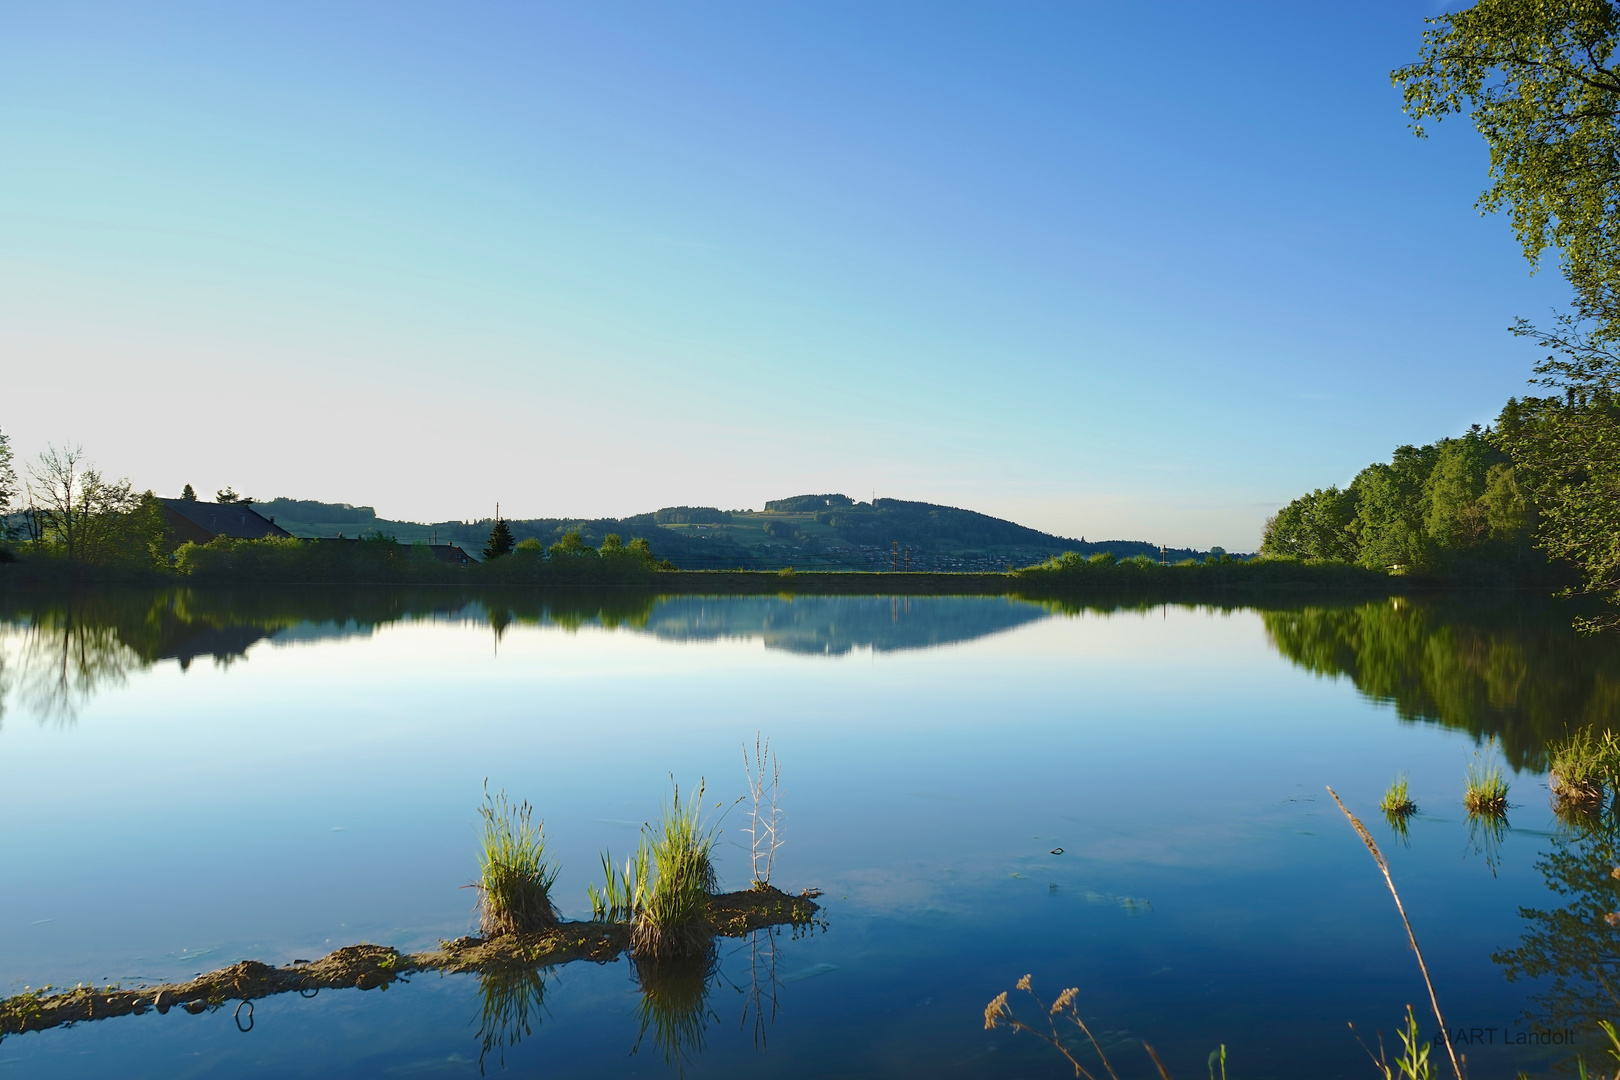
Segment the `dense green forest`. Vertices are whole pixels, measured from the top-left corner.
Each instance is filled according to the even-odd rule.
[[[1287,504],[1266,525],[1263,554],[1335,561],[1465,581],[1567,584],[1611,599],[1620,597],[1620,401],[1620,201],[1613,198],[1615,161],[1620,159],[1620,72],[1610,62],[1620,44],[1620,19],[1614,4],[1533,4],[1512,0],[1482,0],[1471,7],[1432,19],[1418,60],[1391,73],[1418,136],[1426,123],[1467,115],[1490,149],[1489,183],[1478,204],[1487,212],[1505,210],[1529,261],[1554,251],[1572,294],[1572,308],[1544,327],[1519,319],[1510,330],[1542,352],[1532,380],[1549,394],[1509,399],[1492,428],[1395,450],[1390,460],[1365,467],[1346,487],[1320,488]]]
[[[1532,370],[1546,396],[1509,400],[1492,431],[1420,448],[1403,447],[1388,464],[1362,472],[1345,492],[1326,488],[1289,504],[1267,531],[1266,551],[1422,568],[1451,575],[1541,576],[1521,543],[1527,534],[1544,557],[1577,578],[1583,591],[1620,599],[1620,355],[1620,200],[1613,194],[1620,143],[1620,12],[1613,3],[1531,3],[1524,0],[1481,0],[1470,7],[1432,17],[1417,60],[1390,73],[1417,136],[1425,135],[1424,125],[1467,116],[1489,151],[1488,182],[1477,204],[1483,212],[1504,212],[1531,265],[1552,253],[1571,292],[1571,308],[1543,327],[1518,319],[1511,332],[1536,345],[1544,358]]]
[[[1477,426],[1458,438],[1447,438],[1428,445],[1397,447],[1390,461],[1367,465],[1344,490],[1335,486],[1317,490],[1292,501],[1266,523],[1262,552],[1267,555],[1342,562],[1397,572],[1436,574],[1482,581],[1555,580],[1557,574],[1535,542],[1539,513],[1498,433]]]

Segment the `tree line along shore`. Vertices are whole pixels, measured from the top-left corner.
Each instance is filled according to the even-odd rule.
[[[1437,545],[1401,544],[1355,522],[1397,485],[1368,483],[1344,492],[1317,493],[1287,507],[1268,527],[1266,548],[1258,559],[1213,552],[1196,559],[1071,549],[1033,564],[993,571],[898,570],[809,570],[787,567],[766,572],[744,566],[699,570],[679,568],[656,552],[650,538],[609,533],[592,545],[577,528],[546,545],[533,536],[518,540],[506,519],[494,518],[477,559],[455,545],[403,541],[376,528],[355,537],[294,537],[254,511],[251,502],[226,489],[212,503],[197,500],[189,485],[181,499],[159,499],[152,491],[135,492],[127,480],[107,481],[75,451],[49,449],[30,467],[29,510],[0,519],[0,585],[185,584],[189,585],[406,584],[625,586],[675,592],[1016,593],[1043,595],[1102,590],[1157,594],[1215,589],[1300,588],[1398,592],[1423,587],[1557,585],[1579,580],[1542,555],[1528,556],[1525,500],[1490,471],[1480,514],[1456,510],[1448,520],[1487,521],[1486,544],[1493,557],[1444,560],[1427,556]],[[1517,532],[1511,543],[1497,543],[1488,523],[1501,517],[1493,498],[1509,490]],[[1324,511],[1300,512],[1300,502],[1330,503],[1352,523],[1327,542],[1315,537],[1331,518]],[[4,433],[0,437],[0,492],[9,504],[19,488]],[[1438,480],[1406,484],[1424,498],[1417,533],[1436,515]],[[1450,476],[1451,442],[1431,455],[1430,476]],[[196,524],[235,520],[235,536]],[[1487,437],[1473,434],[1454,444],[1472,450]],[[1359,537],[1365,550],[1355,550],[1345,537]],[[1484,450],[1465,461],[1487,460]]]

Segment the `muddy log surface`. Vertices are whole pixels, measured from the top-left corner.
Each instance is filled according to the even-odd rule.
[[[387,946],[364,944],[343,947],[318,960],[277,967],[249,959],[185,982],[133,988],[80,986],[60,992],[47,987],[0,1000],[0,1037],[152,1011],[164,1014],[177,1007],[192,1014],[221,1009],[235,1000],[238,1024],[251,1024],[251,1003],[245,1014],[241,1005],[260,998],[295,992],[310,998],[323,989],[380,989],[414,972],[474,973],[498,968],[555,966],[583,959],[605,964],[630,951],[631,928],[629,923],[566,921],[543,931],[490,938],[464,937],[440,943],[440,949],[411,955]],[[739,937],[762,928],[809,923],[819,907],[813,899],[820,891],[808,890],[796,896],[768,887],[718,895],[710,900],[710,927],[718,936]]]

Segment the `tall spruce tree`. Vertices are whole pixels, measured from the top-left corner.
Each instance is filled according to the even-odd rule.
[[[483,555],[486,560],[502,557],[512,552],[515,546],[515,541],[512,533],[507,523],[498,513],[488,541],[483,550]]]
[[[179,498],[184,501],[197,501],[197,497],[193,486],[189,483],[186,483]]]

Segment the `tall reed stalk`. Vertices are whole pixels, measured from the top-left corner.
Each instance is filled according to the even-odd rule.
[[[1410,945],[1415,955],[1429,994],[1431,1004],[1456,1080],[1466,1080],[1465,1074],[1451,1041],[1426,964],[1392,878],[1388,864],[1370,833],[1359,819],[1350,812],[1330,786],[1327,790],[1348,820],[1374,859],[1385,880],[1407,932]]]

